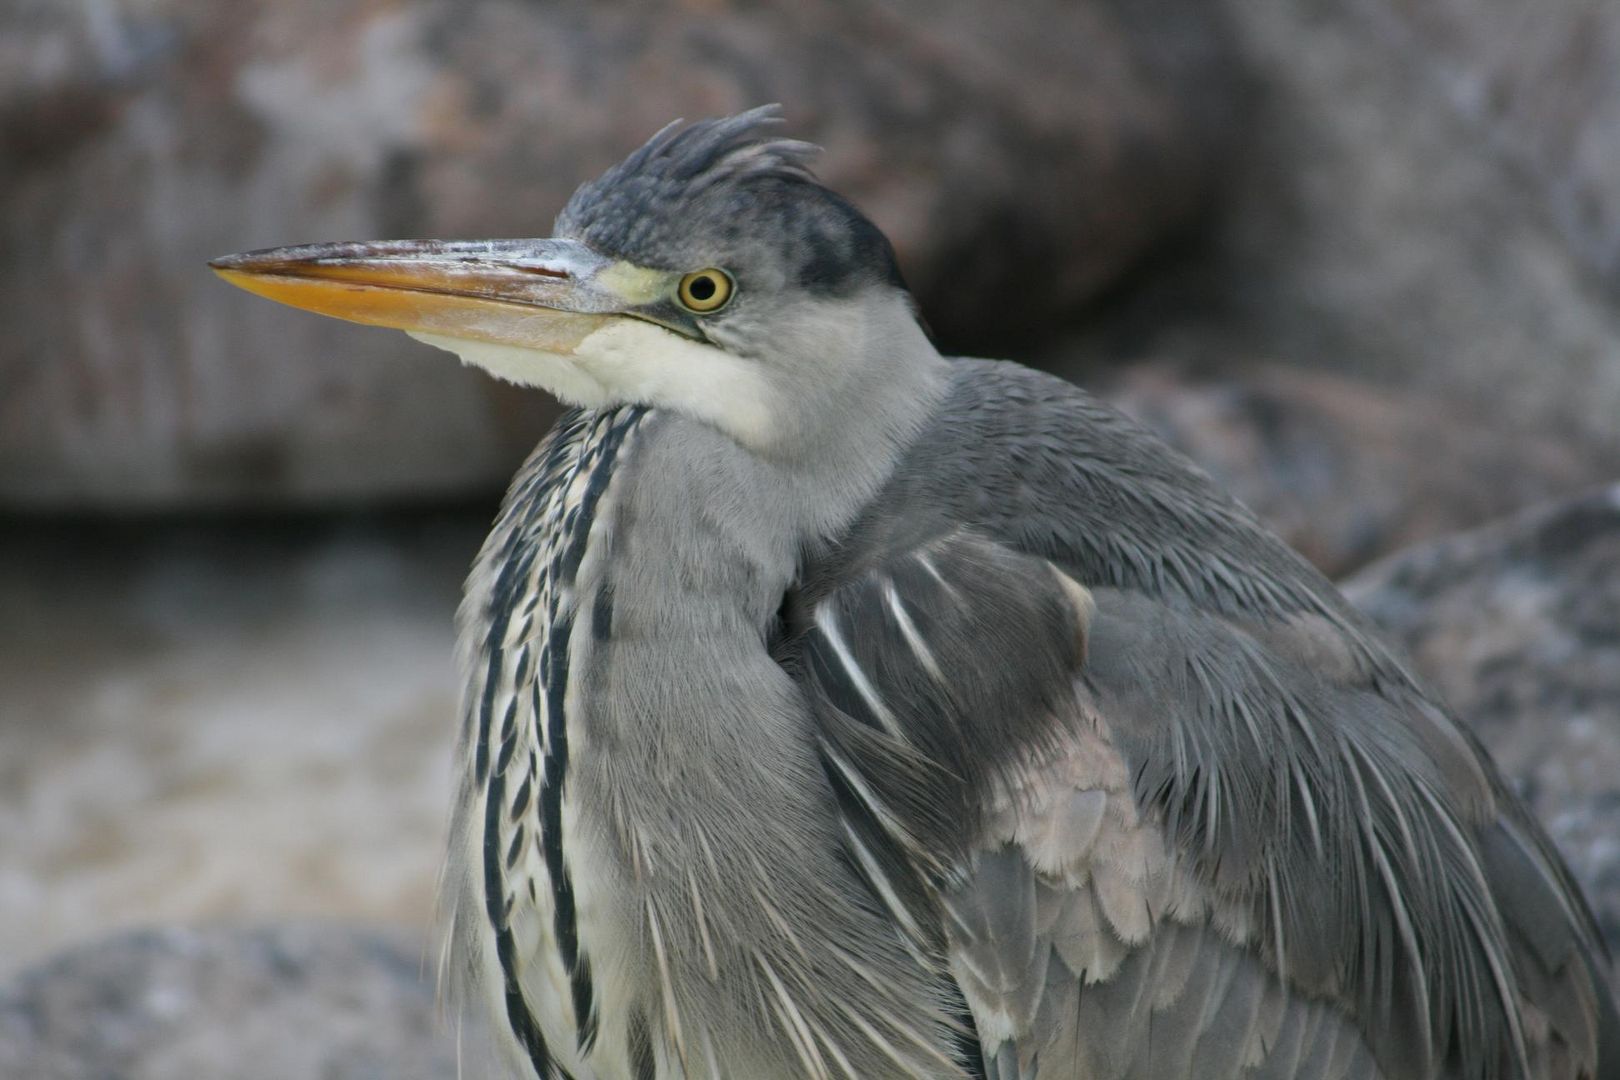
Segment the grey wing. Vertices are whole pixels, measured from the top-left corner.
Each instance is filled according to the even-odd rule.
[[[825,766],[844,807],[851,857],[921,954],[938,956],[968,1005],[987,1077],[1140,1077],[1547,1078],[1615,1078],[1612,1003],[1595,965],[1602,948],[1562,865],[1465,733],[1409,684],[1389,684],[1318,614],[1248,622],[1116,588],[1085,589],[1056,566],[960,528],[883,557],[809,601],[797,655],[820,728]]]
[[[1022,853],[1011,847],[982,856],[965,888],[952,895],[953,923],[952,964],[978,1024],[988,1080],[1031,1077],[1092,1078],[1290,1080],[1295,1077],[1359,1080],[1383,1076],[1358,1028],[1335,1004],[1295,994],[1254,954],[1211,924],[1164,918],[1133,943],[1110,921],[1094,887],[1053,884],[1032,873]],[[1031,963],[1013,979],[986,983],[980,966],[985,955],[1004,955],[1009,929],[1028,938]],[[984,893],[987,884],[1003,887],[1014,881],[1028,882],[1023,894],[998,890],[993,897]],[[1006,910],[1009,896],[1018,897],[1027,908],[1017,913]]]

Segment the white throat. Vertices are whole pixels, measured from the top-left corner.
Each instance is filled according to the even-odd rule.
[[[695,340],[631,316],[610,317],[575,340],[546,348],[491,343],[419,331],[410,335],[510,382],[543,388],[568,403],[593,409],[636,403],[673,412],[713,427],[764,459],[844,474],[840,480],[859,483],[872,481],[931,410],[944,383],[944,363],[922,332],[902,293],[874,292],[843,300],[803,300],[768,317],[768,328],[740,313],[713,330],[725,347]]]
[[[641,404],[674,410],[719,428],[747,447],[758,448],[768,444],[778,406],[773,386],[759,363],[737,357],[717,347],[692,340],[651,323],[632,318],[618,318],[585,336],[567,354],[408,330],[412,338],[450,352],[506,381],[545,389],[569,404],[594,408],[625,404]]]

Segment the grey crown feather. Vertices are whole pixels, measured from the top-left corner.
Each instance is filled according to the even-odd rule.
[[[732,116],[695,122],[673,121],[651,137],[647,142],[596,180],[581,184],[560,213],[555,227],[559,235],[581,235],[615,251],[634,247],[634,231],[659,222],[668,209],[690,207],[716,185],[734,185],[747,180],[765,178],[812,184],[817,183],[808,163],[821,150],[815,144],[776,136],[773,130],[783,122],[781,107],[772,103]]]
[[[556,221],[557,234],[579,239],[599,252],[646,266],[687,271],[717,264],[740,280],[744,297],[750,292],[748,277],[757,270],[762,281],[786,281],[799,296],[849,296],[874,282],[905,288],[890,242],[854,205],[818,181],[808,166],[818,147],[777,136],[780,109],[767,105],[733,117],[667,126],[623,162],[577,190]]]

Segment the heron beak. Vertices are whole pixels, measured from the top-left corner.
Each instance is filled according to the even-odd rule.
[[[394,328],[433,338],[469,340],[569,356],[585,338],[638,306],[650,304],[668,293],[667,275],[608,260],[573,239],[456,241],[423,240],[314,244],[255,251],[214,260],[208,265],[229,283],[284,304],[359,323]]]

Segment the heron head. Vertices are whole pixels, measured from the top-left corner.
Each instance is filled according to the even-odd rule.
[[[780,110],[768,106],[723,119],[666,127],[622,162],[578,189],[558,216],[553,238],[467,241],[416,240],[314,244],[231,255],[209,264],[227,281],[274,300],[352,321],[397,328],[511,381],[543,387],[569,403],[596,407],[634,403],[674,410],[711,424],[752,448],[766,450],[807,429],[806,417],[871,394],[921,354],[934,355],[918,325],[888,240],[858,209],[817,181],[806,164],[815,147],[775,136]]]

